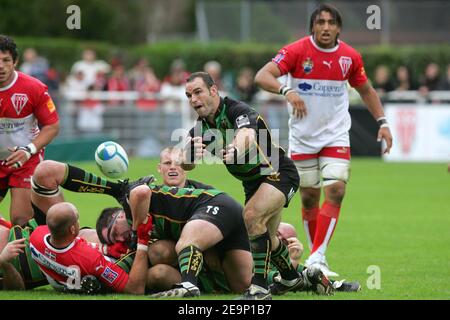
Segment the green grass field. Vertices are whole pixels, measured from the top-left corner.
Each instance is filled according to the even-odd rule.
[[[450,175],[445,164],[385,163],[378,159],[368,159],[354,158],[352,162],[352,174],[338,225],[327,252],[328,261],[332,269],[340,274],[342,278],[359,281],[364,289],[358,293],[337,293],[331,297],[321,297],[300,293],[292,293],[275,299],[450,299],[450,211],[449,207],[450,193]],[[243,203],[243,193],[240,183],[229,175],[223,165],[206,166],[198,166],[189,177],[205,182],[227,192]],[[74,203],[79,208],[82,225],[93,226],[97,215],[103,207],[118,205],[113,198],[101,195],[81,194],[66,192],[66,200]],[[0,292],[0,299],[149,299],[146,297],[119,295],[91,297],[67,296],[56,293],[47,287],[27,292]],[[296,226],[301,241],[307,246],[301,222],[300,199],[297,195],[283,214],[283,220]],[[131,159],[129,177],[134,178],[156,171],[157,160]],[[374,288],[373,272],[374,268],[380,268],[380,289]],[[78,163],[81,167],[99,174],[98,170],[93,163]],[[235,295],[222,295],[220,296],[202,296],[201,299],[234,299]],[[9,201],[7,197],[0,205],[0,212],[8,213]]]

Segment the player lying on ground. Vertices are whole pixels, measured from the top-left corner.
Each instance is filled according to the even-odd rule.
[[[39,226],[35,225],[36,229],[29,235],[31,227],[23,229],[17,225],[11,229],[14,236],[21,237],[18,231],[26,230],[26,237],[10,241],[0,252],[0,266],[4,273],[4,289],[28,289],[39,286],[49,284],[56,289],[64,292],[85,293],[96,293],[102,288],[106,290],[101,292],[119,292],[137,294],[144,294],[147,272],[147,244],[152,224],[150,218],[143,224],[138,227],[139,243],[144,243],[138,249],[128,275],[124,270],[105,257],[93,246],[78,236],[79,232],[78,212],[73,204],[62,202],[52,206],[47,213],[46,221],[48,225]],[[14,265],[15,261],[19,256],[20,269]],[[7,228],[4,224],[2,228]]]
[[[146,185],[140,185],[132,189],[136,184],[130,185],[123,183],[116,183],[99,178],[79,168],[53,161],[44,161],[38,167],[32,179],[33,189],[32,200],[34,207],[38,210],[45,210],[53,203],[63,201],[63,197],[59,190],[59,185],[72,191],[83,192],[105,193],[113,196],[125,206],[127,215],[117,214],[101,228],[97,228],[100,239],[110,245],[118,241],[132,242],[133,228],[146,216],[150,209],[155,218],[155,230],[158,231],[158,226],[164,232],[165,223],[173,225],[178,254],[182,272],[186,280],[185,285],[194,284],[189,292],[187,288],[178,288],[177,295],[188,295],[197,291],[196,280],[203,259],[201,251],[216,245],[222,248],[224,271],[231,289],[235,292],[242,292],[252,275],[252,266],[247,234],[242,218],[242,207],[234,200],[222,192],[217,190],[181,189],[154,185],[150,188]],[[192,271],[193,265],[190,259],[198,259],[198,268]],[[191,254],[188,260],[181,258],[187,251]],[[131,229],[125,230],[128,226],[127,219],[132,219]],[[131,191],[128,196],[124,196],[123,192],[125,188]],[[187,206],[187,210],[183,214],[179,212],[183,206]],[[226,219],[222,218],[225,211]],[[206,233],[209,237],[202,237]],[[184,269],[188,265],[191,269]]]

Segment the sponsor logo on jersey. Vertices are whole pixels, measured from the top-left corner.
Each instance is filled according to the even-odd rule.
[[[47,248],[45,248],[44,253],[47,257],[53,260],[56,260],[56,255]]]
[[[11,96],[11,100],[14,108],[16,111],[16,112],[18,116],[23,109],[28,101],[28,96],[25,94],[20,93],[16,93]]]
[[[345,147],[344,147],[337,149],[336,152],[339,153],[346,154],[347,152],[347,148]]]
[[[51,98],[47,101],[47,107],[50,113],[53,113],[56,109],[55,105],[54,104],[54,103]]]
[[[302,63],[303,69],[305,74],[309,74],[312,70],[314,65],[312,59],[308,57],[303,63],[303,65]]]
[[[284,59],[286,52],[286,51],[284,48],[282,51],[277,54],[273,60],[274,62],[278,64],[279,63]]]
[[[118,275],[118,273],[108,267],[107,266],[101,276],[102,277],[107,281],[110,283],[112,283],[117,279]]]
[[[341,68],[341,69],[344,79],[347,74],[352,64],[352,59],[349,57],[345,56],[341,56],[339,60],[339,64]]]
[[[246,125],[250,125],[250,121],[248,115],[246,114],[244,115],[242,115],[237,118],[236,121],[237,128],[240,128]]]
[[[303,95],[311,95],[329,97],[334,97],[341,96],[344,92],[345,87],[343,83],[334,85],[335,84],[329,84],[318,82],[314,82],[311,84],[307,82],[301,82],[297,85]]]
[[[312,85],[309,84],[305,82],[303,82],[299,84],[298,87],[301,91],[308,91],[312,89]]]
[[[324,61],[326,60],[322,61],[324,65],[325,63],[326,67],[327,65],[329,69],[331,69],[331,65],[333,61],[332,60],[328,61]]]

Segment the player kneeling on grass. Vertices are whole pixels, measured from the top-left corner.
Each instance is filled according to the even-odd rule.
[[[138,242],[137,251],[129,274],[106,258],[84,240],[78,237],[79,231],[79,216],[74,204],[63,202],[54,205],[48,210],[46,221],[48,226],[39,226],[32,234],[30,238],[30,247],[32,256],[52,286],[58,290],[96,290],[102,285],[116,292],[120,292],[136,294],[144,294],[148,265],[148,260],[147,256],[149,236],[152,226],[152,220],[150,216],[146,216],[146,221],[138,226]]]

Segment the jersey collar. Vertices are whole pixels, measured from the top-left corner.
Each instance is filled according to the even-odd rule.
[[[44,242],[47,248],[48,248],[52,250],[57,253],[64,253],[72,249],[75,244],[76,240],[72,241],[69,245],[63,248],[57,248],[52,245],[49,240],[50,236],[50,234],[46,234],[48,235],[44,236]]]
[[[317,45],[314,40],[313,36],[312,35],[308,38],[310,38],[310,41],[316,49],[322,52],[330,53],[332,52],[336,52],[338,50],[340,42],[339,38],[338,41],[337,39],[338,43],[335,47],[327,49],[322,48]]]
[[[5,91],[11,88],[16,82],[18,78],[18,74],[17,71],[14,71],[14,77],[12,82],[8,85],[4,87],[0,87],[0,92],[3,91]]]

